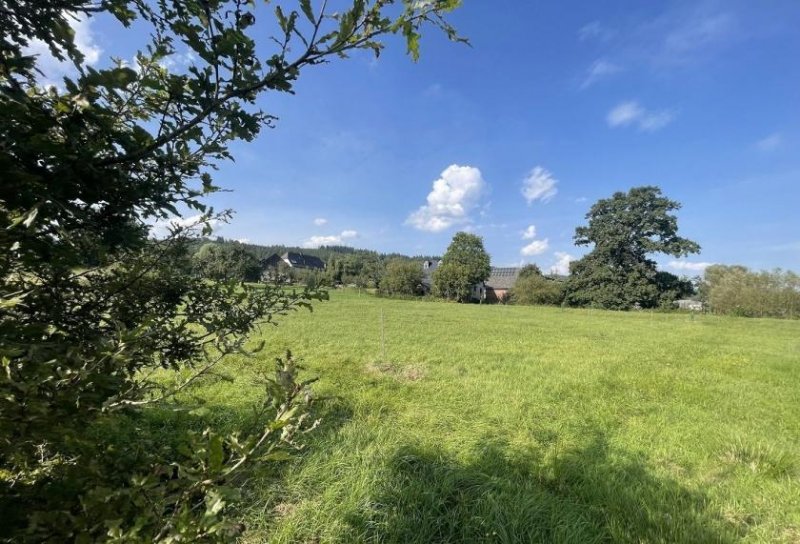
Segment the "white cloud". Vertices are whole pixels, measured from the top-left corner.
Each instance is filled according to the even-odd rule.
[[[530,243],[522,248],[520,252],[525,256],[532,256],[540,254],[546,251],[549,247],[549,242],[547,238],[543,240],[534,240]]]
[[[535,166],[523,181],[522,193],[529,205],[538,199],[544,202],[548,202],[557,194],[557,190],[556,186],[558,182],[550,172],[540,166]]]
[[[321,246],[339,245],[343,244],[346,240],[358,237],[357,231],[353,230],[345,230],[337,235],[313,236],[303,242],[303,247],[308,248],[317,248]]]
[[[177,52],[164,58],[160,62],[161,66],[172,71],[184,71],[189,67],[193,65],[197,62],[197,57],[192,50],[187,49],[185,52],[181,53]]]
[[[532,256],[541,254],[548,249],[549,245],[548,239],[539,240],[535,239],[537,233],[535,225],[529,225],[522,233],[521,238],[524,240],[530,240],[530,242],[521,249],[520,253],[525,256]]]
[[[486,184],[479,169],[471,166],[461,166],[454,164],[447,167],[433,183],[433,187],[427,198],[427,203],[409,215],[406,223],[420,230],[432,232],[440,232],[452,226],[469,222],[469,213],[477,207],[479,198],[485,192]]]
[[[26,55],[38,55],[37,66],[43,75],[43,79],[40,83],[47,86],[59,86],[64,76],[74,74],[75,70],[71,60],[60,61],[53,57],[47,45],[42,40],[34,39],[23,50]],[[84,64],[91,65],[97,63],[103,51],[96,42],[91,27],[91,20],[84,15],[75,15],[67,14],[66,18],[74,33],[74,42],[76,47],[84,56]]]
[[[580,87],[581,89],[585,89],[602,79],[613,75],[622,71],[622,67],[605,59],[598,59],[589,67],[583,80]]]
[[[238,238],[240,239],[236,239],[235,241],[241,244],[246,244],[250,243],[250,239],[248,238]]]
[[[587,197],[579,197],[575,199],[575,203],[583,203],[589,200],[588,199]]]
[[[674,114],[670,111],[662,110],[663,111],[651,112],[647,112],[639,121],[639,128],[644,131],[651,132],[657,131],[671,123],[674,118]]]
[[[627,101],[619,104],[609,112],[606,119],[609,126],[613,128],[635,124],[640,130],[651,132],[661,129],[670,123],[674,118],[674,114],[668,110],[652,111],[647,110],[641,106],[635,101]]]
[[[534,239],[536,235],[536,227],[533,225],[531,225],[526,228],[527,229],[523,232],[522,237],[523,240]]]
[[[555,252],[556,262],[551,266],[550,271],[551,274],[564,275],[569,275],[569,268],[570,262],[574,260],[574,257],[564,252]]]
[[[695,272],[700,272],[704,271],[707,267],[711,266],[716,263],[708,262],[697,262],[683,261],[673,260],[668,263],[668,266],[673,269],[677,270]]]
[[[644,115],[644,111],[637,102],[629,101],[619,104],[608,113],[607,118],[608,124],[612,127],[622,126],[630,124],[640,118]]]
[[[316,218],[313,220],[313,224],[317,226],[323,226],[329,222],[326,218],[323,218],[319,217],[321,218]]]
[[[696,10],[668,16],[655,23],[656,30],[660,23],[664,25],[666,32],[662,39],[655,61],[662,64],[670,65],[679,65],[696,62],[698,58],[712,53],[726,46],[740,34],[736,18],[731,13],[709,13],[704,6],[699,6]]]
[[[773,151],[781,147],[783,143],[783,136],[779,133],[774,133],[760,140],[756,144],[756,146],[760,151],[767,152]]]

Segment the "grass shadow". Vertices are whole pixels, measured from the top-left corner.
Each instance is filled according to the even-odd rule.
[[[702,493],[686,489],[676,482],[654,476],[641,460],[624,453],[611,451],[599,437],[584,448],[564,452],[549,463],[532,455],[507,456],[507,449],[497,444],[488,445],[464,464],[436,450],[409,446],[397,451],[389,463],[389,476],[382,484],[370,505],[348,520],[349,526],[367,542],[545,542],[728,543],[738,540],[735,528],[707,509],[707,500]]]

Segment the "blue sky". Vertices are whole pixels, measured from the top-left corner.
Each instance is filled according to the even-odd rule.
[[[666,270],[695,276],[705,263],[737,263],[756,268],[800,268],[800,14],[797,0],[656,2],[538,2],[466,0],[451,20],[473,46],[454,44],[429,30],[423,38],[421,60],[416,64],[406,57],[400,40],[391,39],[379,61],[365,54],[306,70],[296,85],[297,95],[264,95],[259,104],[280,119],[275,130],[265,130],[255,142],[234,145],[235,163],[224,164],[215,180],[229,191],[212,197],[215,207],[236,209],[234,221],[218,230],[220,235],[254,242],[309,246],[324,242],[412,254],[442,254],[455,231],[468,230],[481,235],[495,265],[535,262],[548,271],[587,251],[572,245],[573,233],[594,201],[637,185],[654,184],[683,204],[678,221],[683,235],[700,243],[703,252],[677,264],[669,256],[657,259]],[[124,33],[104,20],[85,25],[86,45],[102,59],[142,42],[135,32]]]

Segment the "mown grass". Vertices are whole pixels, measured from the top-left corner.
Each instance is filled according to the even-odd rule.
[[[246,376],[288,348],[305,360],[309,374],[319,375],[317,415],[324,420],[302,455],[275,471],[256,471],[248,483],[245,515],[249,542],[800,542],[800,322],[637,312],[623,313],[538,307],[481,306],[379,299],[365,294],[333,292],[330,302],[316,304],[314,313],[301,312],[262,332],[269,348],[256,359],[231,358],[223,370],[240,378],[236,382],[208,381],[196,392],[221,423],[245,421],[259,391]],[[381,311],[385,322],[385,358],[381,356]]]

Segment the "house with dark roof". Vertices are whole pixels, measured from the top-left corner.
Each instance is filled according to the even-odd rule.
[[[325,264],[323,260],[318,257],[301,253],[287,252],[280,256],[282,260],[289,266],[293,268],[311,269],[320,270],[325,269]]]
[[[266,278],[278,278],[277,269],[282,265],[294,269],[317,270],[325,270],[325,264],[323,260],[318,257],[295,252],[286,252],[282,255],[274,254],[267,258],[259,261],[263,271],[262,275]]]

